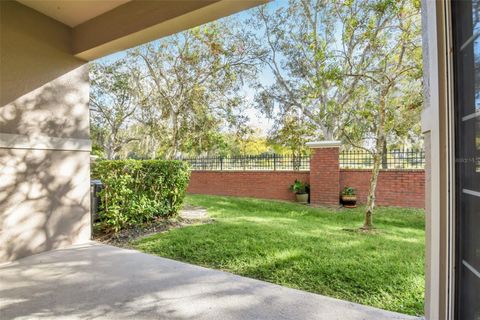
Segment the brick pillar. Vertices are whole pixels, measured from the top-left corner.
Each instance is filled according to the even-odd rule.
[[[319,142],[310,142],[306,145],[312,149],[312,153],[310,163],[310,202],[315,205],[320,205],[335,206],[339,205],[340,182],[339,157],[339,148],[341,144],[339,141],[323,141]]]

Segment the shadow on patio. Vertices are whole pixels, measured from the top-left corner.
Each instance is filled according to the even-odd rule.
[[[132,251],[94,243],[43,253],[0,266],[0,283],[2,300],[0,307],[1,319],[67,317],[75,319],[101,318],[106,319],[186,319],[330,319],[354,320],[361,319],[416,319],[411,317],[279,286],[255,280]]]

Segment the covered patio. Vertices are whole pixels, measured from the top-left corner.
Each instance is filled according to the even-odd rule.
[[[40,319],[53,318],[86,319],[98,318],[105,319],[196,319],[221,320],[270,319],[274,320],[287,319],[355,320],[412,319],[416,318],[289,288],[235,275],[145,254],[138,252],[92,242],[35,255],[0,266],[0,313],[2,319]]]
[[[388,319],[391,313],[240,277],[225,273],[91,242],[90,199],[89,81],[88,76],[88,61],[184,30],[266,2],[262,0],[186,0],[130,1],[126,0],[96,1],[41,1],[0,1],[0,190],[0,319],[64,318],[75,319],[286,319],[298,318],[341,319]]]
[[[99,318],[122,319],[366,319],[410,319],[405,316],[308,293],[127,250],[91,243],[90,198],[90,154],[88,61],[92,60],[262,4],[269,0],[93,0],[89,1],[73,0],[1,0],[0,8],[0,319],[62,318],[81,319]],[[480,55],[471,42],[478,34],[478,19],[471,14],[478,12],[479,1],[423,1],[425,104],[422,127],[424,132],[427,161],[426,176],[426,279],[425,314],[427,319],[479,319],[479,240],[477,229],[480,198],[480,170],[478,166],[480,109],[475,102],[475,84],[479,79],[474,58]],[[457,97],[469,97],[464,102]]]

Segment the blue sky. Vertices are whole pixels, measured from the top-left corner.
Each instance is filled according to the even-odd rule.
[[[273,125],[273,121],[267,118],[260,112],[252,107],[246,109],[246,114],[250,119],[249,125],[254,128],[259,130],[262,135],[266,135]],[[272,73],[268,68],[264,68],[259,75],[259,80],[265,84],[270,84],[274,82],[274,77]],[[121,51],[110,55],[100,59],[98,61],[106,63],[110,63],[119,59],[125,57],[125,51]],[[255,90],[246,85],[242,90],[248,102],[252,103],[255,95]],[[251,16],[254,9],[250,9],[236,14],[235,17],[241,20],[246,20]],[[267,5],[272,9],[274,9],[287,4],[288,0],[276,0]]]

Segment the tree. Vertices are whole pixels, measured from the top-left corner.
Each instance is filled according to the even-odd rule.
[[[315,0],[290,0],[288,6],[279,8],[272,12],[267,5],[259,8],[254,18],[249,21],[250,27],[263,31],[257,36],[258,59],[272,71],[275,82],[269,86],[258,82],[255,87],[260,91],[257,97],[258,107],[268,115],[277,118],[280,123],[294,110],[300,111],[305,120],[315,125],[317,136],[327,140],[341,139],[343,125],[350,117],[347,107],[348,103],[354,100],[361,81],[357,78],[344,76],[349,73],[362,73],[372,61],[368,59],[371,48],[369,43],[363,41],[367,33],[377,34],[385,26],[384,18],[370,28],[360,28],[356,22],[368,19],[369,13],[354,5],[350,6],[348,14],[338,14],[338,6],[335,1]]]
[[[306,121],[314,125],[320,137],[324,139],[341,139],[348,145],[364,148],[371,153],[374,160],[364,226],[365,230],[371,228],[378,175],[389,136],[393,140],[402,140],[414,123],[418,125],[421,106],[421,92],[420,19],[418,2],[383,0],[370,1],[364,0],[331,1],[325,0],[290,0],[288,7],[281,7],[272,12],[267,5],[258,10],[256,17],[249,22],[250,27],[263,30],[263,34],[258,37],[259,59],[274,73],[274,83],[267,86],[257,83],[260,93],[257,98],[259,108],[282,124],[292,110],[299,110]]]
[[[257,67],[249,37],[232,19],[224,19],[165,38],[127,51],[124,57],[114,62],[93,63],[91,71],[92,85],[92,136],[97,154],[103,149],[108,158],[130,157],[139,158],[171,158],[183,155],[192,156],[216,153],[229,153],[224,149],[229,146],[222,132],[233,126],[240,118],[244,118],[243,111],[246,101],[240,89],[245,81],[255,76]]]
[[[207,150],[218,141],[218,131],[230,121],[241,114],[239,110],[244,104],[243,98],[238,92],[245,78],[252,77],[256,71],[256,61],[248,41],[248,36],[239,36],[232,22],[225,20],[189,30],[140,47],[129,52],[129,58],[132,64],[142,66],[132,72],[137,82],[136,90],[147,100],[141,110],[141,122],[150,129],[149,139],[158,141],[167,146],[163,155],[168,158],[190,152],[194,144],[196,154]]]
[[[406,0],[394,1],[357,2],[362,11],[369,12],[370,19],[354,22],[358,26],[363,26],[366,30],[383,19],[385,22],[379,32],[366,32],[364,41],[368,42],[370,48],[366,53],[371,62],[367,68],[360,73],[349,73],[345,75],[361,80],[362,86],[362,92],[357,99],[362,102],[352,109],[354,115],[349,126],[345,127],[344,136],[351,140],[348,136],[355,134],[355,140],[369,140],[372,144],[372,148],[364,148],[372,154],[373,166],[363,228],[368,230],[373,227],[372,217],[375,206],[375,196],[379,172],[382,165],[386,142],[389,135],[395,135],[404,136],[414,124],[419,124],[419,114],[422,107],[422,80],[420,25],[420,4]],[[348,7],[339,7],[339,14],[349,11]]]
[[[308,152],[306,145],[307,141],[312,141],[316,139],[315,134],[316,130],[315,126],[311,122],[307,121],[300,115],[292,113],[290,116],[285,116],[281,118],[282,122],[277,122],[272,129],[269,135],[269,142],[276,146],[281,146],[287,149],[289,153],[291,153],[294,159]]]
[[[106,159],[115,159],[120,151],[130,142],[138,139],[128,129],[128,128],[139,106],[140,102],[133,88],[133,83],[129,71],[126,66],[126,59],[121,59],[111,64],[105,64],[95,63],[91,64],[90,72],[91,84],[90,104],[92,128],[92,136],[97,148],[101,147],[105,152]]]

